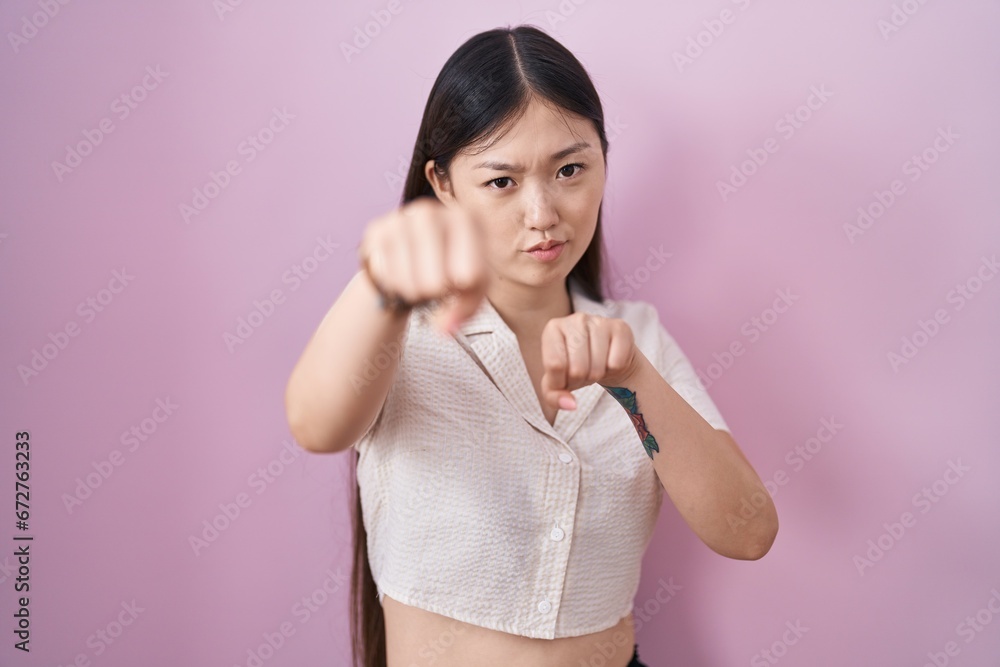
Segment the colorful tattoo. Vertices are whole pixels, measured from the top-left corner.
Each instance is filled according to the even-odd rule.
[[[660,451],[656,440],[646,427],[643,416],[638,411],[635,393],[625,388],[617,387],[606,387],[606,389],[628,412],[632,422],[638,434],[642,444],[648,456],[652,459],[654,451],[658,452]]]

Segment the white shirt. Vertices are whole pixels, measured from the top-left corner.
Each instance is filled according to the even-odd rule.
[[[486,298],[452,338],[433,329],[426,310],[416,308],[409,317],[397,374],[382,409],[369,430],[353,447],[359,452],[357,471],[370,566],[381,600],[385,594],[401,602],[471,624],[522,636],[550,639],[588,634],[612,627],[631,612],[640,577],[641,561],[657,520],[664,490],[625,409],[597,382],[574,391],[577,410],[559,410],[553,426],[545,419],[514,334]],[[655,307],[643,301],[592,301],[570,281],[574,311],[624,319],[632,329],[635,342],[672,387],[714,428],[729,430],[683,352],[661,324]]]

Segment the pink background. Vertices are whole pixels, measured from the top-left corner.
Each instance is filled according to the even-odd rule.
[[[528,22],[546,29],[582,59],[603,98],[612,148],[604,208],[611,297],[652,301],[696,368],[712,378],[709,390],[762,479],[773,481],[781,528],[770,554],[756,563],[725,559],[701,544],[666,498],[636,599],[641,657],[652,666],[770,665],[761,651],[773,651],[781,665],[923,665],[954,641],[950,665],[988,665],[1000,652],[1000,576],[998,408],[1000,280],[984,261],[1000,252],[997,2],[896,2],[900,29],[883,34],[879,21],[892,21],[893,2],[570,2],[402,2],[390,20],[349,63],[341,49],[387,2],[241,2],[220,15],[211,1],[50,3],[10,0],[0,7],[2,87],[0,261],[3,326],[0,589],[2,665],[70,665],[81,653],[97,665],[247,665],[248,654],[285,623],[295,631],[264,664],[302,667],[343,664],[348,656],[346,603],[351,551],[346,457],[305,454],[292,443],[283,412],[284,383],[309,336],[356,268],[355,250],[367,221],[398,204],[400,161],[410,154],[429,87],[449,54],[476,31]],[[13,651],[14,534],[31,534],[31,654]],[[14,530],[15,432],[31,431],[30,530]],[[187,223],[179,210],[231,160],[240,171]],[[217,538],[196,553],[188,540],[239,498],[249,501]],[[853,242],[844,230],[896,180],[900,194]],[[119,464],[86,499],[68,509],[64,499],[118,449]],[[57,175],[52,165],[101,126],[113,128],[70,172]],[[767,145],[774,152],[725,200],[716,186]],[[244,342],[226,345],[238,324],[277,289],[280,299]],[[93,639],[133,601],[142,611],[109,646]],[[18,369],[75,322],[43,369],[23,380]],[[321,245],[333,245],[298,283],[290,272]],[[252,158],[245,141],[272,123],[277,130]],[[702,52],[680,69],[673,59],[701,34]],[[774,320],[769,310],[781,289],[798,297]],[[870,542],[890,547],[878,561],[858,572]],[[912,358],[893,367],[888,353],[902,354],[905,338],[920,344]],[[683,588],[661,606],[656,591],[669,579]],[[798,110],[802,121],[791,136],[776,123]],[[660,246],[671,258],[653,271],[645,263]],[[725,365],[718,360],[737,341],[744,351]],[[126,118],[122,102],[145,79]],[[926,172],[905,164],[926,151]],[[804,108],[814,87],[831,95]],[[304,618],[302,598],[324,600]],[[945,474],[952,462],[967,468],[960,477]],[[795,641],[786,623],[809,629]],[[914,499],[926,486],[936,503]],[[157,399],[176,405],[165,419]],[[808,462],[794,452],[813,443]],[[829,438],[823,420],[841,424]],[[134,427],[143,440],[120,437]]]

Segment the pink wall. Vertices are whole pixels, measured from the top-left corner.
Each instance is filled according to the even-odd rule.
[[[924,665],[986,665],[1000,653],[1000,575],[998,409],[1000,297],[998,211],[998,4],[990,1],[945,2],[640,2],[399,3],[373,2],[71,2],[12,0],[0,6],[3,132],[0,233],[4,543],[0,550],[2,665],[164,665],[248,665],[248,653],[283,627],[294,631],[265,665],[337,665],[348,656],[346,601],[350,556],[345,457],[304,454],[290,439],[281,405],[286,378],[303,345],[356,267],[355,250],[366,222],[397,203],[399,161],[409,155],[429,87],[447,56],[472,33],[527,21],[549,30],[584,61],[604,100],[612,146],[605,209],[613,297],[651,301],[693,362],[760,476],[772,481],[782,526],[771,552],[757,563],[724,559],[700,542],[668,501],[646,558],[637,604],[640,653],[649,665]],[[14,535],[30,535],[30,656],[12,649],[17,571]],[[14,529],[15,433],[28,430],[31,444],[29,530]],[[340,49],[372,20],[372,11],[392,18],[349,62]],[[190,543],[213,519],[227,528],[198,549]],[[238,323],[259,308],[268,314],[234,344]],[[645,264],[660,247],[671,256],[651,271]],[[81,157],[61,169],[68,147],[82,143]],[[206,188],[203,211],[182,214]],[[130,622],[109,645],[99,634]],[[745,171],[724,196],[717,185]],[[870,222],[858,223],[858,208],[876,211]],[[783,292],[792,305],[771,310]]]

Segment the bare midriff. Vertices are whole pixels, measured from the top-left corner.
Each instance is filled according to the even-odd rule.
[[[582,665],[600,664],[606,667],[627,667],[634,650],[634,626],[631,612],[614,626],[598,632],[579,636],[550,639],[531,638],[476,626],[399,602],[385,595],[382,602],[386,633],[387,667],[495,667],[578,667]]]

